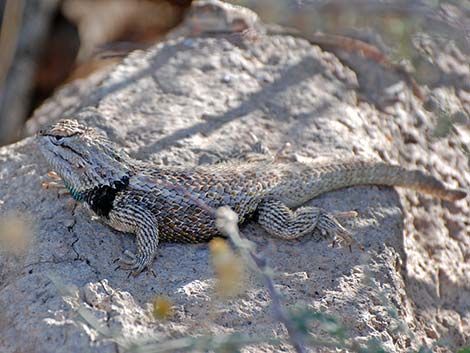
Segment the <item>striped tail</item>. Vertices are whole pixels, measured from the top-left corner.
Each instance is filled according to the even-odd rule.
[[[433,176],[418,170],[408,170],[397,165],[393,165],[380,162],[357,160],[350,160],[352,161],[333,164],[332,170],[326,171],[326,175],[322,175],[322,178],[331,179],[336,179],[340,187],[356,185],[382,185],[403,187],[413,189],[423,193],[429,194],[448,201],[455,201],[466,197],[467,193],[462,190],[448,188],[445,184]]]
[[[384,175],[384,185],[394,185],[413,189],[423,193],[429,194],[448,201],[456,201],[465,198],[467,194],[464,190],[448,188],[445,184],[433,176],[418,170],[407,170],[395,165],[388,165],[384,164],[392,173],[396,169],[397,178],[395,183],[386,183],[386,178]]]
[[[450,201],[455,201],[466,197],[467,191],[448,188],[439,180],[429,174],[416,170],[407,170],[402,167],[381,162],[368,161],[357,159],[352,159],[348,161],[330,161],[326,163],[316,163],[297,167],[296,171],[285,169],[284,179],[272,194],[291,206],[297,206],[321,194],[346,187],[360,185],[375,185],[398,186],[412,189]]]

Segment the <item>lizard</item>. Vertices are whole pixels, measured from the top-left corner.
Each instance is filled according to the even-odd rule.
[[[201,206],[201,202],[214,209],[227,205],[237,213],[240,224],[257,213],[257,222],[269,234],[282,239],[294,239],[318,232],[352,243],[352,238],[349,231],[342,226],[335,216],[320,208],[302,205],[308,201],[323,193],[354,185],[378,185],[407,187],[450,201],[455,201],[464,198],[467,194],[465,190],[447,188],[442,182],[431,175],[418,170],[409,170],[397,165],[355,157],[311,163],[297,162],[283,159],[273,160],[239,161],[188,167],[180,166],[159,166],[131,157],[102,133],[73,119],[63,119],[39,131],[37,135],[38,146],[47,161],[60,178],[75,200],[83,203],[106,224],[119,231],[134,234],[136,238],[136,253],[126,250],[120,260],[120,266],[134,276],[151,267],[160,241],[195,243],[208,241],[220,235],[213,215]]]

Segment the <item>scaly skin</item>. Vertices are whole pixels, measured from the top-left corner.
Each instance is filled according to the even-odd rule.
[[[350,241],[349,232],[343,228],[335,218],[321,209],[313,207],[301,207],[294,211],[289,208],[300,206],[317,195],[347,186],[371,184],[409,187],[451,201],[459,200],[467,195],[464,191],[447,189],[438,179],[419,171],[409,171],[397,166],[355,159],[330,161],[326,163],[306,164],[298,162],[275,161],[241,162],[195,167],[165,167],[155,166],[129,157],[104,136],[74,120],[63,120],[38,133],[39,147],[50,164],[62,179],[74,198],[84,203],[114,229],[136,235],[137,255],[127,251],[120,264],[136,275],[152,264],[159,240],[191,243],[207,241],[218,235],[214,217],[200,206],[196,199],[215,209],[222,206],[230,206],[238,215],[241,224],[257,210],[259,224],[272,235],[286,239],[293,239],[318,231]]]

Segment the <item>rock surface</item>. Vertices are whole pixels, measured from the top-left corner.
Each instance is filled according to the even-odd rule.
[[[338,59],[303,40],[277,36],[241,41],[230,36],[223,38],[178,39],[163,43],[145,52],[135,52],[112,70],[66,87],[36,112],[30,126],[30,133],[44,124],[65,117],[74,117],[103,130],[134,157],[165,165],[210,163],[250,144],[252,132],[274,151],[289,141],[297,154],[305,156],[372,155],[410,167],[425,168],[451,185],[469,188],[470,172],[463,146],[470,138],[468,126],[460,125],[444,137],[433,137],[440,118],[427,110],[400,81],[376,91],[373,84],[359,87],[360,77]],[[214,276],[207,245],[162,244],[154,265],[156,278],[150,272],[128,279],[125,271],[115,271],[113,261],[126,248],[133,249],[133,238],[92,220],[85,208],[71,204],[70,198],[40,187],[48,168],[30,137],[0,149],[0,214],[19,214],[32,225],[30,244],[22,253],[0,250],[0,352],[119,352],[119,344],[105,336],[107,332],[123,341],[139,337],[163,340],[187,335],[216,334],[239,331],[255,336],[285,337],[285,329],[272,319],[269,294],[254,276],[249,276],[244,293],[226,302],[213,296]],[[470,344],[470,254],[468,199],[452,204],[412,192],[382,187],[356,187],[325,194],[309,203],[334,212],[356,210],[360,216],[344,222],[366,249],[331,248],[331,241],[306,238],[292,243],[271,238],[251,221],[242,230],[275,270],[275,281],[288,307],[303,303],[336,316],[349,328],[350,334],[363,344],[375,337],[390,351],[402,352],[444,340],[446,346],[435,350],[450,351]],[[434,91],[436,103],[451,113],[461,111],[465,95],[460,91],[438,86]],[[173,316],[165,321],[152,318],[150,302],[159,294],[173,301]],[[264,344],[244,347],[243,352],[294,351],[289,344]],[[379,94],[394,96],[386,107],[376,108],[367,97]],[[370,77],[379,77],[377,64],[370,62]],[[398,323],[410,331],[396,330]]]

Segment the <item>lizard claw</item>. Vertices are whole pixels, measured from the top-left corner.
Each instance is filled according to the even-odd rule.
[[[54,172],[52,171],[47,173],[48,180],[42,181],[41,186],[45,189],[56,189],[57,191],[58,196],[62,196],[70,193],[66,186],[65,185],[64,181]]]
[[[351,245],[358,246],[362,250],[364,249],[362,245],[354,239],[350,231],[349,231],[340,224],[335,217],[325,213],[320,218],[318,222],[318,226],[322,234],[332,236],[333,240],[333,247],[337,244],[343,244],[347,246],[351,249]]]
[[[135,254],[128,250],[125,250],[122,257],[114,260],[113,263],[119,262],[119,265],[114,270],[120,269],[129,270],[129,275],[137,276],[138,275],[147,268],[155,276],[156,276],[155,272],[151,268],[152,259],[144,254],[135,255]]]

